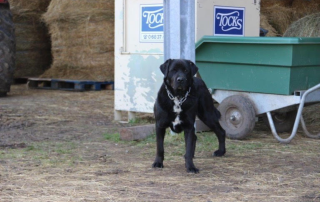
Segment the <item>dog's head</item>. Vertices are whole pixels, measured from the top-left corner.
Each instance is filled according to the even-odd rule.
[[[174,94],[179,95],[184,95],[184,94],[189,88],[193,83],[193,76],[197,73],[198,69],[195,64],[191,61],[190,60],[174,59],[168,59],[165,63],[160,66],[160,69],[164,75],[164,83],[172,90]]]

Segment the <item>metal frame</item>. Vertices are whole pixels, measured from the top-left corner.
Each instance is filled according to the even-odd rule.
[[[291,134],[288,138],[282,138],[277,134],[273,121],[272,117],[270,112],[267,112],[267,115],[272,133],[275,138],[281,143],[290,143],[290,142],[295,136],[296,135],[299,124],[299,119],[301,122],[301,124],[305,133],[308,137],[315,138],[320,138],[320,133],[319,133],[316,135],[310,134],[307,129],[305,123],[303,119],[302,113],[304,105],[305,104],[307,99],[306,99],[308,95],[317,90],[320,89],[320,84],[317,85],[311,88],[304,92],[301,98],[295,122],[292,133]],[[313,95],[314,97],[315,99],[316,95]],[[320,97],[319,93],[317,96]],[[317,100],[320,101],[320,99]]]
[[[289,143],[294,137],[296,135],[300,120],[303,129],[306,135],[311,138],[320,138],[320,133],[316,134],[312,134],[308,131],[303,118],[302,113],[305,103],[311,103],[320,102],[320,84],[319,84],[309,89],[302,91],[295,91],[294,95],[279,95],[271,94],[255,93],[236,91],[222,90],[218,90],[214,91],[212,95],[213,99],[220,103],[226,98],[233,95],[238,95],[247,97],[251,100],[256,112],[256,115],[260,115],[266,113],[267,115],[271,130],[274,137],[281,143]],[[277,134],[271,114],[272,111],[285,110],[289,111],[292,107],[297,108],[295,107],[299,106],[292,133],[288,138],[282,138]]]

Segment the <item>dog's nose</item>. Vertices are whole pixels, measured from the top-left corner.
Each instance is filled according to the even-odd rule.
[[[177,81],[180,83],[184,81],[184,79],[180,77],[179,78],[178,76]]]

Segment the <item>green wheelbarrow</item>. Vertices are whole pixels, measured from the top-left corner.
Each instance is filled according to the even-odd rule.
[[[207,85],[211,93],[214,100],[219,103],[219,110],[221,114],[220,124],[226,131],[228,137],[234,139],[243,139],[253,130],[257,117],[262,117],[271,129],[272,133],[277,140],[282,143],[289,143],[295,136],[300,122],[305,133],[308,137],[315,138],[320,138],[320,134],[311,134],[307,129],[302,114],[303,109],[305,105],[320,102],[320,38],[292,38],[270,37],[224,37],[204,36],[196,45],[196,63],[199,68],[200,75]],[[287,138],[281,138],[277,133],[292,131],[291,135]]]

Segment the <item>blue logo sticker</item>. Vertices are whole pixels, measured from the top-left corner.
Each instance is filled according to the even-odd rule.
[[[244,8],[228,7],[215,6],[214,9],[214,35],[219,36],[244,36],[244,27],[245,23],[244,14],[245,10]]]
[[[164,22],[163,9],[163,5],[159,4],[155,5],[141,5],[141,13],[140,17],[141,21],[140,38],[140,42],[163,42],[163,36]]]

